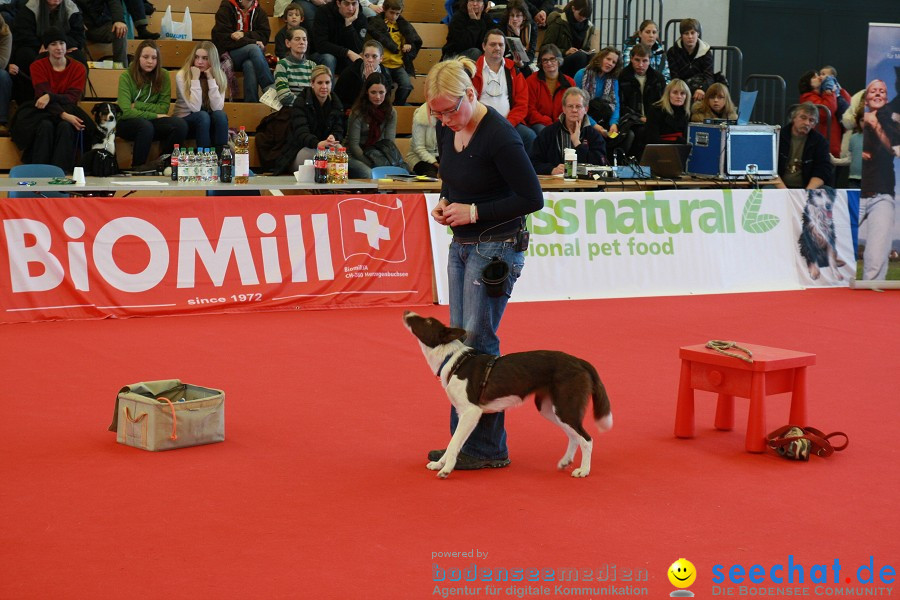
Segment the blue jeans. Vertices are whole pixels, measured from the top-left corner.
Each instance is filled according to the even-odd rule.
[[[258,102],[259,98],[258,87],[264,90],[275,84],[273,74],[266,61],[263,50],[257,44],[248,44],[240,48],[229,51],[235,69],[243,73],[244,102]]]
[[[224,146],[228,139],[228,119],[226,113],[221,110],[208,112],[202,110],[190,113],[182,119],[188,124],[188,139],[192,138],[196,141],[196,145],[203,148]]]
[[[397,82],[398,86],[393,103],[394,106],[400,106],[405,105],[409,96],[413,90],[412,82],[408,73],[403,66],[398,68],[384,68],[388,72],[393,82]]]
[[[513,242],[486,242],[475,244],[464,244],[453,241],[449,249],[448,276],[451,326],[464,328],[467,333],[465,344],[479,351],[495,355],[500,355],[500,345],[497,330],[513,287],[524,266],[524,253],[515,251]],[[507,438],[504,426],[504,412],[483,414],[478,424],[462,449],[465,454],[482,459],[499,459],[508,457]],[[510,275],[506,282],[506,295],[499,297],[489,297],[480,279],[484,268],[496,255],[510,265]],[[451,434],[455,432],[458,421],[456,411],[451,408]]]

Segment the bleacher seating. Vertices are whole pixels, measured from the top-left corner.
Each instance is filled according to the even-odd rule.
[[[424,102],[424,76],[440,59],[442,47],[446,40],[447,27],[439,22],[443,15],[443,6],[428,0],[407,0],[403,15],[412,23],[423,40],[423,47],[414,62],[418,76],[412,81],[414,89],[409,98],[410,106],[398,107],[397,144],[404,156],[409,147],[409,136],[412,130],[412,116],[417,104]],[[176,0],[168,2],[172,7],[174,17],[180,19],[186,6],[191,10],[193,41],[158,40],[163,66],[169,70],[173,101],[175,97],[175,73],[184,63],[197,41],[210,39],[215,14],[221,0]],[[241,73],[237,72],[239,82],[237,96],[226,103],[225,109],[232,127],[244,125],[251,136],[251,166],[259,167],[252,136],[258,124],[272,110],[265,105],[239,102],[242,98]],[[88,85],[81,105],[87,112],[97,101],[115,101],[118,93],[118,84],[122,69],[103,69],[95,68],[90,70]],[[0,170],[6,171],[19,162],[19,152],[9,137],[0,137]],[[117,138],[117,158],[121,167],[131,166],[132,142]],[[283,25],[281,20],[272,16],[274,0],[261,0],[261,4],[270,16],[272,40]],[[111,44],[90,43],[88,49],[93,60],[99,60],[111,54]],[[159,10],[150,17],[150,30],[159,31],[164,10]],[[129,53],[132,55],[140,40],[129,40]],[[151,159],[159,154],[155,142],[150,153]],[[273,44],[269,44],[267,52],[274,53]]]

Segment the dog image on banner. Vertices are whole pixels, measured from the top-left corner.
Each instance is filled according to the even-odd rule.
[[[395,206],[389,206],[373,200],[360,198],[348,198],[337,203],[340,223],[342,251],[345,260],[355,255],[365,255],[372,259],[389,263],[401,263],[407,261],[405,233],[406,223],[402,200],[395,198]]]
[[[837,241],[833,216],[833,209],[835,201],[835,191],[829,187],[807,190],[807,202],[803,211],[801,232],[798,240],[798,244],[801,257],[805,260],[810,277],[815,280],[819,279],[823,269],[829,268],[834,279],[840,281],[844,279],[840,271],[840,267],[844,267],[847,263],[837,256]]]

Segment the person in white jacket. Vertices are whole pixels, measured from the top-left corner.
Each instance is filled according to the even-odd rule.
[[[176,91],[177,97],[173,115],[184,119],[188,125],[188,138],[195,139],[197,146],[203,148],[214,147],[219,153],[228,140],[228,119],[224,110],[225,94],[227,83],[226,77],[221,68],[219,55],[215,45],[209,41],[203,41],[196,45],[192,54],[176,75]]]
[[[405,160],[412,168],[414,173],[431,177],[437,177],[439,165],[438,152],[435,128],[435,119],[431,117],[426,103],[415,109],[413,116],[412,135],[410,147]]]

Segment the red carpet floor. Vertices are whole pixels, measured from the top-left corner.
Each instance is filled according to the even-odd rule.
[[[564,437],[527,405],[508,414],[512,466],[502,470],[454,473],[444,482],[424,468],[426,451],[447,444],[448,403],[395,309],[312,311],[2,326],[4,415],[0,421],[0,598],[195,598],[411,599],[440,597],[440,591],[522,598],[669,597],[668,566],[682,556],[697,568],[696,598],[732,597],[717,588],[715,573],[758,564],[767,572],[765,584],[751,584],[757,597],[786,597],[767,576],[774,565],[802,564],[807,597],[828,597],[827,587],[886,594],[878,569],[900,567],[896,503],[899,492],[897,367],[900,294],[834,289],[787,293],[510,304],[501,331],[504,352],[550,347],[580,355],[597,365],[611,396],[616,427],[597,438],[591,477],[578,481],[553,468],[566,447]],[[809,370],[810,424],[849,433],[848,451],[802,464],[743,451],[747,401],[737,400],[735,431],[719,432],[712,427],[715,399],[711,394],[697,394],[697,438],[683,441],[672,437],[680,346],[713,339],[735,340],[817,353],[817,365]],[[227,391],[226,442],[154,454],[118,445],[108,427],[117,388],[132,382],[173,377]],[[473,567],[479,578],[499,570],[534,569],[539,579],[572,568],[595,581],[435,582]],[[767,429],[786,423],[788,397],[782,394],[767,401]],[[856,570],[871,559],[876,581],[859,585]],[[420,311],[446,318],[446,307],[425,307]],[[475,557],[446,557],[434,553],[476,552]],[[829,584],[811,583],[825,572]]]

